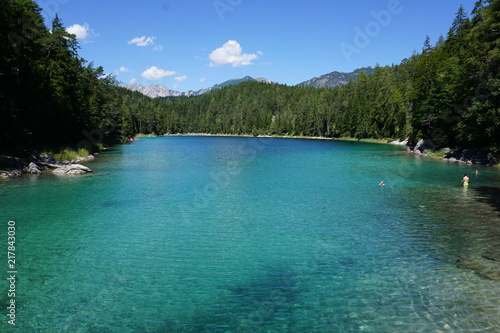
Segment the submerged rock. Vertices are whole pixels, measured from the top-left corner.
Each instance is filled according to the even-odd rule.
[[[57,168],[53,170],[53,173],[58,174],[68,174],[72,175],[88,173],[93,171],[89,168],[80,164],[68,164],[70,165],[65,165],[61,167]]]
[[[500,280],[500,271],[495,271],[491,272],[482,272],[481,271],[480,276],[486,279],[493,280]]]
[[[482,256],[482,257],[489,260],[496,261],[500,262],[500,253],[487,253]]]
[[[476,261],[475,261],[471,259],[463,258],[457,260],[457,266],[460,268],[464,268],[469,269],[474,271],[478,271],[484,269],[484,266]]]

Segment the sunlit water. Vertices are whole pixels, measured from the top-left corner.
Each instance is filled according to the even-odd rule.
[[[500,252],[499,169],[433,162],[406,154],[402,147],[338,141],[215,137],[170,137],[146,139],[111,149],[89,165],[95,172],[82,176],[56,176],[51,174],[0,181],[0,240],[7,252],[7,221],[16,222],[16,329],[25,332],[500,332],[500,281],[490,279],[500,272],[500,262],[489,260],[482,255]],[[14,330],[7,322],[8,287],[7,260],[5,254],[1,294],[3,312],[0,330]],[[463,174],[478,170],[480,175],[471,175],[471,186],[465,190],[460,183]],[[377,186],[383,179],[387,186]]]

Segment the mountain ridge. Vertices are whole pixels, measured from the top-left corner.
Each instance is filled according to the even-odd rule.
[[[357,69],[352,72],[340,72],[336,71],[316,77],[298,84],[295,86],[305,87],[328,88],[332,88],[343,85],[347,84],[351,80],[356,80],[360,72],[365,71],[368,75],[372,74],[375,70],[369,66]]]
[[[190,90],[186,92],[183,92],[172,90],[165,86],[156,84],[149,85],[145,86],[137,83],[131,84],[127,84],[123,85],[123,87],[130,90],[139,92],[147,96],[152,98],[171,97],[179,97],[184,96],[188,97],[195,96],[199,96],[209,92],[215,90],[228,86],[237,84],[243,82],[251,81],[260,82],[271,84],[276,83],[265,78],[254,78],[250,76],[246,76],[240,79],[231,79],[219,84],[214,85],[208,88],[204,88],[196,91]]]
[[[214,90],[248,81],[264,82],[270,84],[275,84],[277,83],[265,78],[254,78],[250,76],[246,76],[239,79],[231,79],[218,84],[216,84],[211,87],[201,89],[196,91],[190,90],[186,92],[182,92],[170,89],[166,86],[155,84],[145,86],[140,84],[125,84],[123,87],[133,91],[139,92],[151,98],[174,97],[184,97],[199,96]],[[356,80],[360,72],[364,71],[368,74],[372,74],[374,70],[372,67],[364,67],[355,70],[352,72],[340,72],[336,71],[316,77],[298,84],[294,86],[304,87],[327,88],[332,88],[346,84],[351,80]]]

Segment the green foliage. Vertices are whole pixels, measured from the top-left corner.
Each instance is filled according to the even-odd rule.
[[[50,30],[44,26],[39,7],[31,0],[0,0],[0,137],[0,150],[15,146],[75,146],[91,131],[98,131],[101,140],[92,143],[97,146],[131,137],[137,133],[156,134],[192,133],[345,137],[360,139],[424,139],[433,141],[438,148],[488,147],[493,151],[500,151],[500,22],[500,0],[479,0],[469,16],[461,6],[446,38],[441,37],[434,46],[427,36],[422,52],[402,61],[399,65],[376,67],[370,75],[361,70],[349,84],[331,89],[321,89],[254,82],[245,82],[221,88],[199,97],[165,98],[153,99],[117,86],[113,78],[105,78],[102,68],[87,64],[77,54],[78,46],[74,36],[67,33],[56,16]]]
[[[57,160],[62,161],[70,161],[76,159],[80,157],[85,157],[89,155],[91,153],[85,148],[81,148],[77,150],[74,150],[70,148],[66,148],[62,149],[57,152],[49,151],[47,151],[43,152],[52,156]]]
[[[102,129],[104,140],[116,137],[120,134],[120,110],[114,106],[114,95],[115,89],[110,87],[114,83],[112,79],[103,77],[102,68],[93,68],[77,55],[78,47],[75,36],[68,33],[57,16],[53,21],[50,30],[45,26],[41,14],[41,10],[35,2],[30,0],[0,0],[0,84],[2,88],[0,92],[0,151],[17,151],[26,147],[59,146],[70,145],[76,147],[79,142],[86,139],[84,130]]]
[[[482,146],[494,150],[500,147],[500,75],[498,69],[500,65],[500,0],[484,2],[479,0],[470,19],[461,6],[446,39],[441,37],[436,45],[432,46],[430,39],[426,38],[422,52],[404,60],[397,66],[376,67],[370,75],[362,71],[358,73],[357,80],[333,89],[320,89],[250,82],[246,82],[220,89],[199,97],[161,100],[142,100],[136,95],[133,99],[137,106],[130,109],[131,120],[134,132],[157,133],[183,133],[192,132],[261,135],[284,135],[346,137],[358,139],[408,138],[413,142],[422,139],[433,141],[438,148],[447,146],[453,148]]]

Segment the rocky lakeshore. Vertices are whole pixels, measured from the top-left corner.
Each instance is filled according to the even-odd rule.
[[[470,148],[459,150],[454,150],[449,148],[445,148],[441,150],[443,155],[442,160],[446,162],[454,163],[473,164],[477,164],[490,166],[498,164],[499,158],[487,150],[482,148]],[[407,141],[398,142],[391,142],[392,144],[407,145],[407,152],[423,156],[435,156],[435,145],[430,141],[421,140],[416,143],[414,147],[409,146]]]
[[[50,172],[57,174],[77,175],[92,172],[92,170],[86,166],[79,163],[94,160],[94,155],[82,157],[69,161],[58,161],[53,156],[46,154],[32,154],[29,158],[24,159],[16,157],[0,156],[1,163],[0,172],[0,178],[5,178],[18,177],[27,174],[40,174],[43,172]]]

